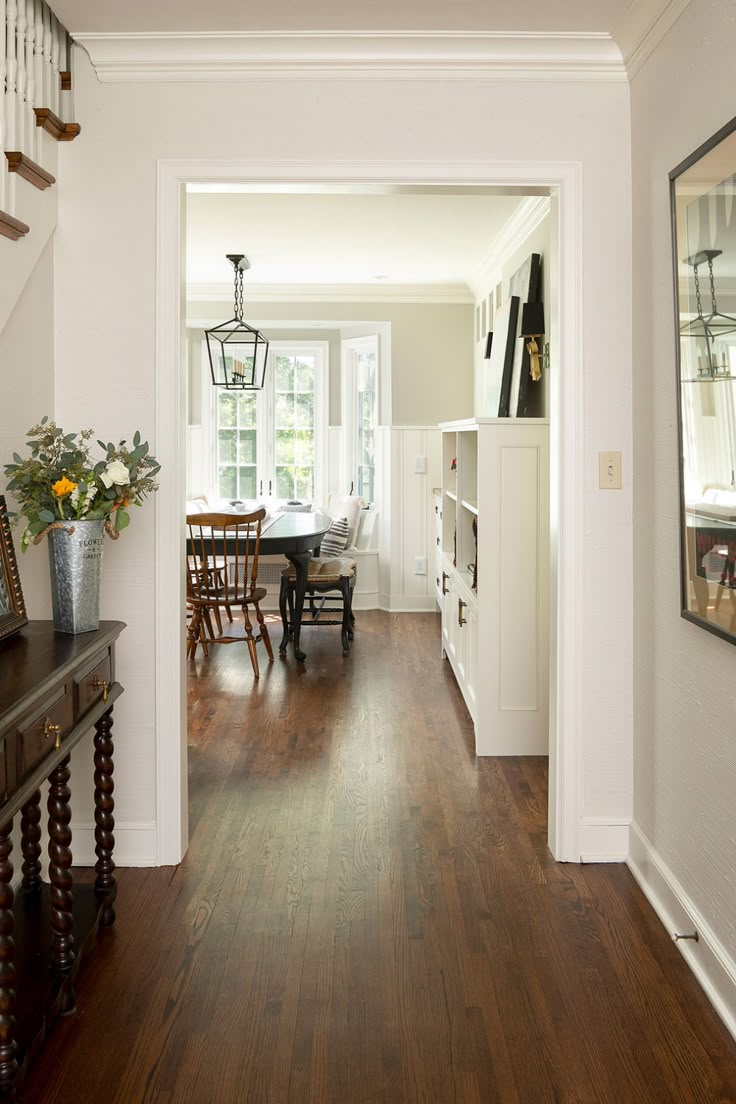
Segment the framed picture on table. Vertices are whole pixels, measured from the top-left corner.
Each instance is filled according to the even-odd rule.
[[[6,506],[4,497],[0,495],[0,641],[15,633],[27,623],[27,618]]]

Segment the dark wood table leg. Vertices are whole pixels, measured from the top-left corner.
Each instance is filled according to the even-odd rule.
[[[16,1054],[15,1025],[16,996],[15,991],[16,974],[15,963],[14,918],[13,906],[14,898],[12,887],[13,868],[10,856],[12,849],[12,820],[0,828],[0,1096],[7,1098],[13,1095],[18,1067]]]
[[[36,893],[40,890],[42,882],[41,876],[42,866],[40,861],[41,851],[41,830],[40,826],[41,816],[41,793],[38,789],[21,809],[21,848],[23,856],[22,873],[23,871],[22,885],[24,893],[29,894]]]
[[[294,603],[293,630],[294,653],[296,659],[301,662],[307,657],[300,649],[300,633],[309,567],[312,556],[311,550],[301,553],[287,553],[287,559],[294,565],[296,576]]]
[[[280,654],[284,654],[287,649],[290,634],[289,619],[287,612],[287,594],[289,590],[288,578],[282,575],[280,583],[279,606],[282,620],[283,634],[279,649]]]
[[[95,891],[100,899],[106,900],[99,922],[102,927],[114,925],[116,917],[114,902],[116,893],[115,864],[113,860],[114,838],[114,808],[113,755],[114,747],[111,733],[113,724],[112,708],[95,724],[94,751],[94,771],[95,833],[97,862],[95,866],[96,876]]]
[[[50,774],[48,799],[49,865],[51,922],[50,965],[53,973],[64,986],[60,1007],[62,1015],[71,1012],[75,1006],[75,997],[73,985],[69,979],[75,959],[73,928],[73,882],[70,820],[71,814],[69,781],[70,775],[70,757],[66,756]]]

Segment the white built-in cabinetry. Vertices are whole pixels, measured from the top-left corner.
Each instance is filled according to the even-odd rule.
[[[442,424],[442,493],[435,498],[438,543],[438,600],[441,606],[443,651],[451,665],[475,726],[476,750],[479,755],[531,755],[548,753],[549,691],[549,423],[546,419],[485,418]],[[473,565],[476,561],[475,521],[477,525],[477,587],[473,587]]]

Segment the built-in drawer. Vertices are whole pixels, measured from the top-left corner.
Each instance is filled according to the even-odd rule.
[[[106,701],[109,688],[112,684],[112,660],[110,651],[106,650],[94,658],[93,664],[83,672],[74,676],[75,718],[79,720],[98,702],[102,700]]]
[[[74,724],[71,700],[65,686],[55,690],[40,704],[35,706],[16,726],[17,738],[17,782],[21,781],[28,774],[52,751],[59,748]]]

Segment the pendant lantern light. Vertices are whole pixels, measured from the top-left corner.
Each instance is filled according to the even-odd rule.
[[[240,254],[227,254],[227,258],[234,267],[234,318],[205,331],[213,385],[232,390],[259,390],[263,388],[269,346],[269,342],[260,331],[243,321],[243,272],[251,267],[246,257]]]
[[[709,378],[722,375],[730,377],[732,373],[730,354],[736,332],[736,318],[722,313],[718,308],[713,267],[714,260],[721,255],[722,250],[709,248],[701,250],[685,259],[685,263],[693,268],[697,316],[679,326],[681,335],[696,340],[696,375]],[[707,265],[711,308],[708,314],[704,313],[698,268],[703,264]]]

